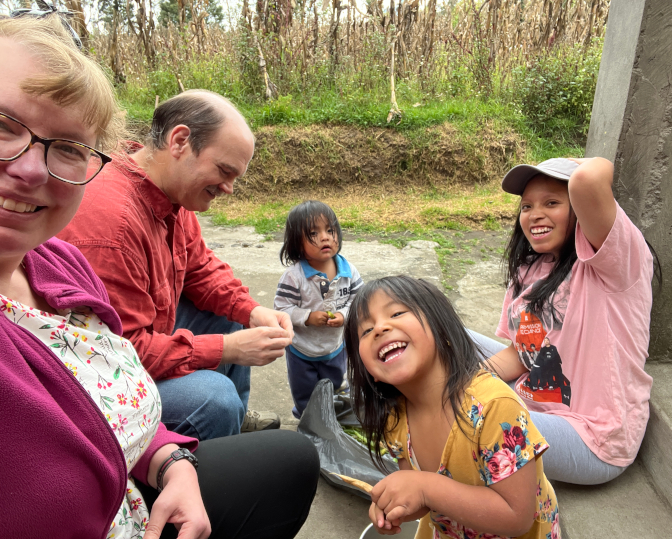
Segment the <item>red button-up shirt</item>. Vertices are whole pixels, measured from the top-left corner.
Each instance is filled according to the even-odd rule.
[[[87,186],[82,203],[75,217],[58,236],[79,248],[106,286],[112,304],[122,319],[124,337],[132,342],[148,372],[156,380],[180,377],[200,369],[215,369],[220,365],[223,349],[222,335],[194,335],[189,330],[180,329],[174,332],[176,309],[181,294],[185,294],[199,309],[210,311],[249,327],[250,311],[259,305],[250,296],[246,287],[234,277],[230,266],[217,259],[202,239],[200,226],[194,213],[172,204],[168,198],[130,157],[118,156]],[[130,149],[137,151],[141,146],[135,145]]]

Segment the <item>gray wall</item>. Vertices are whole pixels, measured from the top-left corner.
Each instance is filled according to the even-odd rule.
[[[652,317],[650,355],[652,360],[672,360],[672,170],[669,165],[672,154],[672,0],[612,0],[586,152],[587,156],[602,156],[615,162],[614,194],[619,203],[656,250],[660,258],[666,283],[654,302]]]

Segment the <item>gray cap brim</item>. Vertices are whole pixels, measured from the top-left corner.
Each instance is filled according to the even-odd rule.
[[[527,184],[532,178],[540,174],[563,181],[569,181],[570,176],[579,165],[579,164],[569,159],[563,158],[555,158],[544,161],[535,166],[526,164],[517,166],[513,168],[507,173],[502,181],[502,189],[506,192],[516,195],[522,195]]]

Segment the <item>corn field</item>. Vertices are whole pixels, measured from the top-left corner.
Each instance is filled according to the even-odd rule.
[[[397,100],[398,88],[412,86],[422,95],[444,96],[465,93],[486,99],[510,91],[517,73],[534,68],[543,59],[554,53],[558,63],[579,73],[583,55],[604,36],[610,0],[388,0],[239,0],[238,5],[218,4],[212,0],[59,0],[62,7],[75,13],[73,25],[84,39],[85,45],[110,72],[118,86],[142,93],[144,102],[163,99],[186,88],[204,87],[248,101],[269,102],[290,94],[301,100],[327,87],[344,98],[355,95],[389,99],[388,123],[402,116]],[[14,0],[1,0],[7,9]],[[545,97],[536,96],[542,109]],[[219,18],[213,18],[214,9],[219,9]]]

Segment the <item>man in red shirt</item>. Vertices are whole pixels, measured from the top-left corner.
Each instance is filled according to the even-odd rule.
[[[216,196],[233,193],[234,180],[244,174],[254,151],[254,137],[243,117],[227,99],[206,91],[187,91],[161,104],[156,110],[146,146],[131,142],[86,189],[84,199],[75,218],[59,236],[80,249],[107,287],[111,302],[122,319],[124,336],[132,342],[142,362],[156,382],[163,403],[162,420],[171,430],[203,440],[249,431],[280,427],[280,421],[276,414],[247,411],[251,366],[264,366],[281,356],[294,335],[288,314],[265,308],[255,302],[227,264],[220,262],[206,246],[194,211],[206,211]]]

